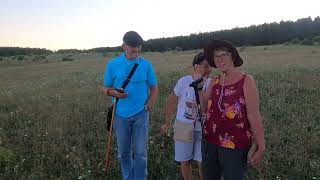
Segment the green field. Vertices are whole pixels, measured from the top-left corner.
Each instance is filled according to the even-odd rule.
[[[102,174],[106,137],[104,109],[110,103],[110,99],[103,94],[99,88],[102,82],[106,61],[117,54],[108,52],[107,54],[54,54],[43,57],[35,56],[26,56],[21,60],[10,58],[1,58],[0,65],[0,179],[100,179],[107,178]],[[241,68],[255,77],[260,94],[260,108],[265,129],[267,150],[265,162],[263,167],[260,171],[249,169],[248,179],[320,179],[320,115],[319,111],[320,103],[320,46],[291,46],[277,45],[275,46],[243,47],[239,49],[245,65]],[[158,76],[160,93],[155,106],[151,114],[148,162],[149,179],[181,179],[178,166],[174,160],[173,139],[160,134],[160,127],[164,120],[164,107],[168,96],[179,77],[190,72],[192,59],[197,51],[171,51],[162,53],[143,53],[143,56],[151,60]],[[111,156],[111,173],[108,179],[121,179],[115,148],[113,148]],[[213,74],[218,74],[214,69]]]

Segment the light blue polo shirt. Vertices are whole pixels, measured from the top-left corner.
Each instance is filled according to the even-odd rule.
[[[122,55],[113,59],[107,62],[107,66],[104,77],[104,86],[107,87],[121,88],[124,81],[130,72],[135,63],[139,64],[135,72],[125,90],[129,95],[125,98],[119,99],[116,110],[116,115],[123,117],[130,117],[135,115],[143,110],[149,96],[149,88],[157,86],[157,81],[155,73],[153,67],[151,63],[145,59],[139,56],[138,58],[131,60],[127,59],[124,53]]]

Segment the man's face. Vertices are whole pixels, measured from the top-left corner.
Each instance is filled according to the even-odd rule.
[[[134,59],[138,57],[140,52],[141,52],[141,45],[137,46],[138,47],[134,47],[127,45],[125,42],[123,45],[123,48],[128,59]]]

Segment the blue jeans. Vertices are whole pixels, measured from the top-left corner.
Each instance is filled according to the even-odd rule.
[[[115,122],[114,127],[116,135],[117,140],[118,152],[118,156],[121,166],[122,175],[124,180],[145,180],[147,176],[147,153],[149,121],[149,112],[143,110],[136,115],[129,117],[123,117],[115,116]]]

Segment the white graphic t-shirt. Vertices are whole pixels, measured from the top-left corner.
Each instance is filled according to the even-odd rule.
[[[194,131],[201,131],[201,125],[197,117],[197,104],[194,89],[188,86],[194,81],[191,75],[187,75],[179,79],[174,89],[175,94],[179,97],[177,112],[176,116],[176,120],[192,124],[194,121],[196,122]],[[206,91],[211,80],[210,78],[206,79],[203,88],[204,91]]]

